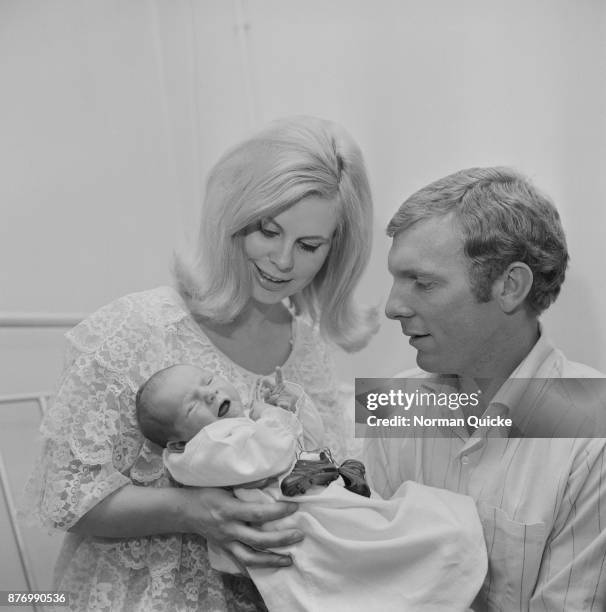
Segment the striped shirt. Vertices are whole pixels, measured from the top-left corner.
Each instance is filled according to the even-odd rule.
[[[439,426],[435,437],[373,438],[365,439],[365,460],[373,488],[385,497],[390,497],[402,482],[410,480],[468,495],[475,500],[484,531],[490,570],[472,608],[478,611],[586,612],[606,610],[606,438],[516,438],[479,428],[470,436],[465,427]],[[483,415],[520,417],[519,400],[520,385],[508,385],[512,378],[604,378],[603,374],[584,365],[568,361],[542,334],[535,346],[495,396]],[[444,379],[416,370],[416,377],[423,377],[422,386],[435,392],[444,391]],[[557,413],[551,431],[557,431],[562,416]]]

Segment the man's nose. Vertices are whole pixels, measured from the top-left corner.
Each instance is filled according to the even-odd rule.
[[[412,317],[415,313],[404,291],[400,288],[393,287],[389,295],[385,308],[385,314],[387,318],[394,319]]]
[[[278,245],[277,246],[273,253],[270,254],[270,260],[280,272],[287,272],[292,270],[294,264],[293,245],[285,241]]]

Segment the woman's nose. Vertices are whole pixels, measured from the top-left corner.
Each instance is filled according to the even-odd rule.
[[[270,254],[270,260],[280,272],[289,272],[294,266],[293,246],[285,242]]]

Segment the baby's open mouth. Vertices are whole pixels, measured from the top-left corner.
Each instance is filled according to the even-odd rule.
[[[220,405],[218,412],[218,417],[222,417],[226,415],[229,410],[230,406],[231,403],[229,399],[225,399]]]

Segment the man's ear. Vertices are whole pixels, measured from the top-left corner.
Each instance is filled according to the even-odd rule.
[[[495,282],[493,286],[493,297],[499,304],[504,313],[512,313],[523,304],[533,284],[533,273],[527,264],[520,262],[512,262],[506,269],[500,277]]]

